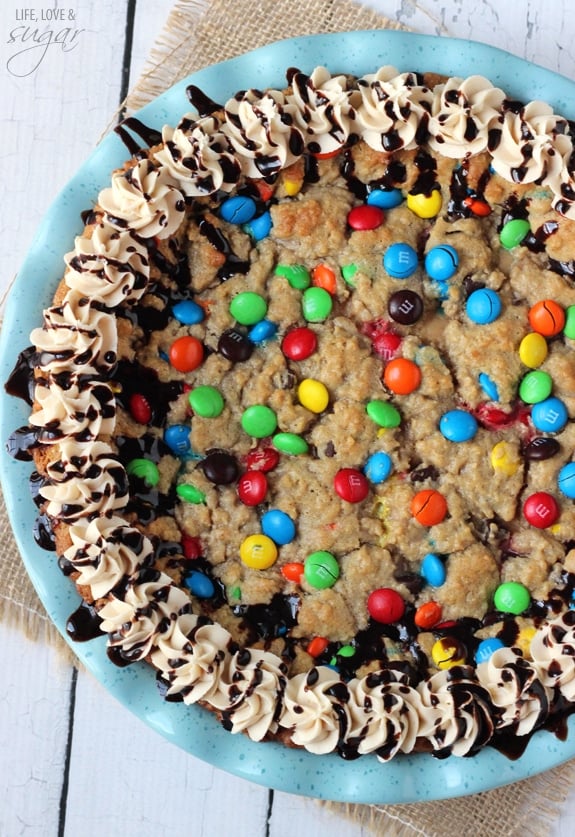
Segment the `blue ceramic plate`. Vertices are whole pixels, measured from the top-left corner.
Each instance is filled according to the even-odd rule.
[[[265,786],[324,799],[369,803],[394,803],[447,798],[487,790],[546,770],[575,756],[575,734],[564,743],[546,731],[535,734],[524,756],[513,762],[488,748],[472,759],[433,760],[429,755],[397,758],[385,766],[369,756],[348,763],[337,756],[319,757],[273,744],[257,745],[244,736],[227,734],[212,715],[195,707],[164,703],[157,693],[153,672],[145,665],[119,669],[107,660],[103,639],[74,647],[74,651],[96,678],[122,703],[167,739],[211,764]],[[197,73],[167,91],[137,114],[146,124],[157,128],[176,121],[189,107],[184,88],[192,81],[218,102],[226,99],[237,90],[262,85],[284,87],[286,68],[294,66],[308,72],[322,63],[333,72],[364,74],[390,63],[402,71],[433,71],[448,75],[484,74],[516,99],[544,99],[567,117],[575,118],[575,83],[494,48],[469,42],[389,31],[370,31],[303,37],[276,43]],[[129,155],[118,137],[111,134],[101,143],[55,201],[44,220],[10,295],[0,342],[0,380],[6,381],[19,351],[28,345],[30,330],[40,323],[42,309],[49,304],[63,270],[62,255],[72,248],[74,236],[82,230],[80,212],[91,206],[100,189],[109,182],[110,172]],[[61,574],[52,555],[35,546],[31,533],[36,511],[25,486],[30,467],[9,458],[2,447],[0,475],[13,528],[30,577],[54,624],[65,635],[65,620],[79,603],[72,585]],[[28,410],[22,401],[2,395],[0,438],[4,441],[15,428],[27,424]]]

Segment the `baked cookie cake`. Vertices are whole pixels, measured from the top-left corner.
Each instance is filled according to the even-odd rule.
[[[28,427],[15,431],[7,445],[14,455],[36,461],[31,486],[39,511],[36,538],[51,551],[82,596],[82,605],[69,619],[69,633],[80,640],[105,633],[110,660],[121,666],[144,661],[155,669],[161,697],[211,709],[229,731],[350,758],[375,753],[383,761],[414,751],[469,757],[488,744],[517,755],[538,727],[561,728],[575,701],[575,462],[575,184],[572,125],[544,102],[516,102],[482,76],[446,78],[385,67],[361,77],[288,69],[285,90],[246,90],[220,105],[194,86],[187,89],[193,111],[156,134],[132,118],[120,127],[131,155],[84,216],[85,229],[65,258],[62,282],[7,386],[33,403]]]

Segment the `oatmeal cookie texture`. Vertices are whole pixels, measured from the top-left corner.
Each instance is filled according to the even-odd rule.
[[[285,91],[245,91],[219,106],[192,86],[187,92],[198,113],[186,114],[111,175],[65,262],[63,281],[8,385],[34,404],[29,426],[12,434],[10,451],[37,464],[32,483],[40,514],[36,534],[75,582],[85,602],[69,622],[73,633],[107,633],[110,658],[120,665],[145,660],[155,668],[164,695],[213,709],[227,728],[258,740],[274,736],[318,754],[336,750],[347,759],[374,752],[383,760],[418,748],[440,755],[471,755],[490,742],[504,749],[506,734],[525,736],[570,708],[574,699],[575,477],[575,363],[575,200],[571,124],[543,102],[517,103],[483,77],[443,79],[384,68],[362,78],[288,70]]]

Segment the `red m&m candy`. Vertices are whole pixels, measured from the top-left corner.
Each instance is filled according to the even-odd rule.
[[[147,398],[143,395],[139,393],[135,393],[130,396],[129,403],[129,410],[132,417],[135,421],[141,424],[148,424],[152,418],[152,410]]]
[[[543,529],[551,526],[558,520],[560,513],[560,508],[555,498],[550,494],[546,492],[536,492],[528,497],[525,502],[523,508],[523,514],[528,523],[538,528]]]
[[[364,205],[355,207],[349,212],[347,220],[350,227],[357,231],[363,231],[376,229],[383,223],[385,216],[383,210],[377,206],[364,204]]]
[[[403,599],[399,593],[391,588],[379,588],[371,593],[368,598],[367,607],[370,617],[376,621],[385,624],[390,624],[401,619],[405,611],[405,604]]]
[[[282,352],[288,359],[296,361],[304,360],[314,353],[317,347],[317,336],[309,327],[298,327],[288,332],[283,339],[281,346]]]
[[[169,349],[169,359],[172,366],[177,370],[184,373],[192,371],[198,367],[202,362],[204,352],[202,343],[198,338],[188,335],[176,339]]]
[[[197,559],[203,555],[203,548],[199,538],[190,536],[186,534],[182,534],[181,543],[185,558],[189,560]]]
[[[367,496],[369,492],[369,482],[363,473],[357,469],[345,468],[338,471],[334,478],[334,487],[337,494],[344,500],[351,503],[357,503],[363,501]]]
[[[280,455],[276,448],[271,447],[266,447],[256,448],[249,452],[246,457],[246,465],[249,470],[267,472],[272,470],[279,464]]]
[[[266,477],[262,470],[255,470],[251,471],[246,471],[240,478],[237,485],[237,490],[240,501],[248,506],[255,506],[261,503],[264,499],[267,492],[268,485]]]

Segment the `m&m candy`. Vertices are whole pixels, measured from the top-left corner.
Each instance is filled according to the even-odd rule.
[[[382,624],[391,624],[398,621],[403,617],[405,610],[405,603],[401,595],[392,588],[379,588],[370,593],[367,602],[368,613],[372,619]]]
[[[552,337],[557,335],[563,330],[565,323],[565,313],[563,308],[553,300],[545,299],[536,303],[530,309],[528,314],[529,322],[534,331],[546,337]]]
[[[237,486],[238,497],[244,505],[251,506],[259,505],[265,498],[268,487],[268,482],[264,472],[260,470],[248,470],[241,475],[238,481]]]
[[[321,322],[327,319],[331,312],[333,304],[331,295],[323,288],[314,286],[305,290],[302,297],[302,313],[305,320],[309,322]]]
[[[243,412],[241,419],[241,423],[242,427],[246,433],[257,438],[264,438],[273,434],[277,427],[277,418],[275,412],[269,407],[265,405],[252,405]]]
[[[532,369],[539,367],[546,359],[548,352],[548,345],[544,336],[537,332],[531,332],[522,339],[519,348],[519,354],[521,362],[526,366]]]
[[[308,452],[309,446],[304,438],[296,434],[289,432],[282,432],[274,435],[272,441],[275,448],[282,453],[294,456],[302,455]]]
[[[191,390],[188,396],[189,403],[196,414],[205,418],[214,418],[219,416],[223,412],[224,406],[224,400],[222,395],[219,390],[212,386],[208,385],[202,385]]]
[[[448,280],[455,274],[459,265],[459,256],[456,250],[450,245],[440,245],[431,249],[426,255],[424,264],[426,272],[431,279],[441,282]]]
[[[531,404],[535,404],[545,400],[550,396],[553,386],[553,382],[551,377],[546,371],[535,369],[525,375],[521,381],[519,387],[519,397],[526,403]]]
[[[277,545],[268,536],[261,534],[255,534],[246,537],[240,546],[240,558],[245,565],[253,569],[261,570],[268,569],[276,562],[278,555]]]
[[[541,401],[534,405],[531,411],[531,419],[535,428],[543,432],[554,433],[560,432],[565,426],[568,420],[568,413],[567,408],[563,401],[557,398],[552,396]]]
[[[368,480],[375,484],[379,484],[385,481],[390,475],[392,468],[392,461],[390,456],[386,452],[380,451],[370,455],[364,467],[364,473]]]
[[[393,428],[398,427],[401,423],[401,414],[394,405],[389,402],[378,399],[373,399],[366,406],[366,411],[370,419],[382,428]]]
[[[440,189],[433,189],[428,193],[408,193],[407,198],[407,207],[419,217],[424,219],[428,219],[436,217],[440,211],[442,206],[442,197]]]
[[[443,521],[447,513],[447,502],[444,496],[436,490],[432,489],[423,489],[415,494],[411,502],[410,507],[412,515],[421,525],[428,526],[433,526]]]
[[[558,473],[557,482],[559,488],[562,493],[570,499],[575,499],[575,462],[569,462],[562,467]]]
[[[386,272],[391,276],[395,278],[405,279],[412,275],[418,267],[418,257],[416,252],[413,247],[405,243],[396,242],[386,249],[383,258],[383,265]]]
[[[376,229],[383,224],[385,217],[383,210],[378,206],[371,204],[366,204],[352,208],[348,214],[347,221],[350,227],[356,231],[367,231]]]
[[[199,339],[193,336],[187,335],[176,339],[169,348],[168,354],[171,365],[178,371],[185,373],[195,370],[203,361],[204,353],[203,345]]]
[[[366,203],[369,205],[377,206],[383,209],[391,209],[400,205],[403,201],[403,196],[400,190],[396,188],[375,188],[369,192],[366,199]]]
[[[369,483],[366,477],[361,471],[351,468],[343,468],[338,471],[334,478],[334,488],[339,497],[347,502],[354,503],[362,502],[368,496],[369,490]]]
[[[190,432],[190,428],[185,425],[178,424],[168,426],[164,431],[164,441],[176,456],[184,456],[191,451]]]
[[[286,333],[282,341],[281,346],[283,354],[291,360],[298,361],[305,360],[315,352],[317,347],[317,337],[314,331],[307,327],[298,327]]]
[[[253,325],[263,319],[267,312],[267,302],[261,295],[250,291],[245,291],[237,294],[232,300],[229,307],[231,315],[242,325]]]
[[[465,652],[461,643],[455,637],[443,637],[434,643],[431,650],[431,655],[434,663],[439,669],[444,670],[465,664]]]
[[[407,395],[418,389],[421,383],[421,371],[418,365],[412,360],[405,358],[395,358],[388,362],[385,368],[383,379],[385,384],[393,393],[401,395]]]
[[[509,221],[502,227],[499,237],[501,245],[506,249],[510,250],[521,244],[521,243],[530,232],[530,223],[525,219],[516,218]]]
[[[314,379],[306,378],[300,382],[297,392],[300,404],[312,412],[318,414],[324,411],[327,407],[329,403],[329,393],[326,386],[321,382]]]
[[[144,483],[147,488],[152,488],[158,485],[160,478],[159,470],[156,464],[151,460],[144,458],[137,458],[132,460],[127,464],[126,469],[127,474],[140,480]]]
[[[319,550],[308,555],[304,562],[304,578],[310,586],[316,589],[324,589],[332,587],[338,579],[340,574],[340,568],[337,560],[333,554],[327,551]]]
[[[151,422],[153,414],[152,409],[148,400],[142,393],[133,393],[129,399],[129,410],[132,417],[135,421],[141,424],[147,424]]]
[[[252,450],[246,455],[246,465],[249,470],[260,470],[265,473],[271,471],[278,465],[280,458],[279,452],[271,446],[259,447]]]
[[[447,576],[446,568],[442,559],[436,553],[427,553],[423,558],[420,570],[421,575],[428,584],[434,587],[440,587],[445,583]]]
[[[256,344],[266,343],[265,342],[274,338],[278,329],[277,325],[273,322],[264,318],[258,322],[249,330],[248,335],[249,340]]]
[[[510,581],[502,583],[496,590],[494,596],[494,604],[496,609],[503,613],[511,613],[515,615],[521,614],[529,607],[531,599],[528,589],[522,583]]]
[[[205,599],[213,597],[215,593],[215,586],[213,581],[204,573],[198,571],[194,571],[184,578],[184,584],[195,597]]]
[[[292,288],[299,290],[305,290],[311,285],[311,276],[309,270],[303,265],[280,265],[276,265],[275,274],[284,277]]]
[[[540,529],[544,529],[553,525],[559,517],[560,511],[559,505],[554,497],[547,492],[539,491],[529,496],[525,501],[523,507],[523,513],[526,520],[533,526]]]
[[[491,637],[481,641],[478,646],[475,653],[475,659],[477,664],[487,662],[495,652],[501,648],[505,647],[503,641],[497,637]]]
[[[443,414],[440,419],[439,428],[443,436],[450,441],[458,443],[468,441],[474,438],[478,429],[478,423],[474,416],[470,413],[464,410],[458,409],[454,409]]]
[[[478,324],[488,324],[494,322],[500,315],[502,309],[500,297],[495,291],[487,288],[481,288],[472,292],[468,298],[466,304],[466,312],[469,319]]]
[[[439,623],[442,617],[442,607],[438,602],[430,601],[419,606],[415,612],[414,621],[416,626],[423,630],[429,630]]]
[[[261,517],[261,523],[262,531],[278,545],[286,545],[294,540],[296,533],[296,527],[292,518],[285,512],[279,509],[270,509]]]
[[[191,325],[199,323],[203,321],[205,317],[204,309],[197,303],[192,300],[183,300],[173,305],[172,310],[173,316],[181,323],[184,325]]]
[[[424,309],[423,301],[420,295],[414,291],[408,289],[404,289],[395,292],[391,295],[388,301],[388,313],[393,320],[404,325],[412,325],[420,319],[423,313]]]
[[[238,196],[227,198],[220,206],[220,217],[229,223],[240,225],[247,223],[253,219],[257,211],[257,206],[255,202],[250,196]]]

